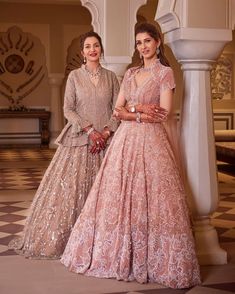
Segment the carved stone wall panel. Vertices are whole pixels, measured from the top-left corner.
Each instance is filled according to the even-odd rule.
[[[222,54],[214,65],[211,72],[211,84],[212,98],[215,99],[219,100],[224,99],[230,99],[232,98],[233,88],[233,56],[228,54]]]
[[[0,33],[0,100],[7,99],[10,107],[14,109],[21,109],[24,103],[24,99],[30,96],[33,100],[33,95],[38,89],[42,82],[48,79],[48,76],[46,64],[45,50],[39,39],[32,35],[33,34],[23,32],[18,26],[11,27],[5,32]]]

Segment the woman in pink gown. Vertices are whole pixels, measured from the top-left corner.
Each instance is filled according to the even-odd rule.
[[[128,70],[125,75],[118,98],[114,115],[122,121],[105,156],[99,172],[82,211],[73,229],[61,260],[64,265],[74,272],[101,278],[115,278],[119,280],[130,281],[135,280],[141,283],[156,282],[172,288],[186,288],[200,284],[200,274],[191,227],[185,192],[176,159],[165,126],[166,120],[170,121],[172,104],[173,90],[175,86],[173,73],[164,56],[163,49],[159,33],[153,25],[144,23],[137,27],[135,35],[137,48],[143,60],[143,65]]]

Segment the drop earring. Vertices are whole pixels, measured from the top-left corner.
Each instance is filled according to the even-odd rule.
[[[159,46],[156,50],[156,54],[159,55],[160,51]]]
[[[87,60],[86,57],[84,57],[83,62],[83,64],[86,64]]]

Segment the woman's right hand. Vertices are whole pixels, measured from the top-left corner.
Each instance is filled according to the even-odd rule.
[[[95,130],[94,131],[90,133],[88,137],[91,142],[91,147],[90,151],[92,154],[96,154],[100,152],[100,151],[105,149],[106,145],[105,139],[103,137],[101,133]]]

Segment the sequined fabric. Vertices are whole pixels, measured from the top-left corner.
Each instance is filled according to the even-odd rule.
[[[71,271],[101,278],[115,278],[119,280],[130,281],[135,280],[141,283],[156,282],[172,288],[185,288],[200,284],[200,278],[199,267],[195,251],[194,239],[192,234],[185,192],[176,162],[163,124],[138,123],[133,122],[122,122],[114,136],[83,209],[75,224],[64,252],[61,261]],[[153,69],[151,78],[138,88],[134,79],[137,69],[128,70],[123,81],[122,90],[130,102],[159,103],[159,92],[167,88],[174,88],[172,69],[162,66],[158,61]]]
[[[66,86],[64,111],[68,122],[62,133],[58,142],[60,144],[46,172],[34,197],[22,236],[14,239],[10,242],[9,247],[16,250],[20,254],[32,258],[59,258],[63,252],[73,226],[82,208],[99,169],[104,155],[103,151],[97,155],[92,155],[89,150],[87,135],[79,129],[79,124],[83,125],[87,117],[95,128],[101,130],[105,125],[109,125],[113,105],[115,102],[118,91],[118,83],[114,74],[103,68],[99,83],[99,89],[94,86],[89,92],[87,89],[82,90],[85,80],[88,86],[91,82],[83,69],[77,69],[71,73]],[[92,113],[81,119],[84,108],[91,111]],[[94,114],[96,106],[98,108]]]

